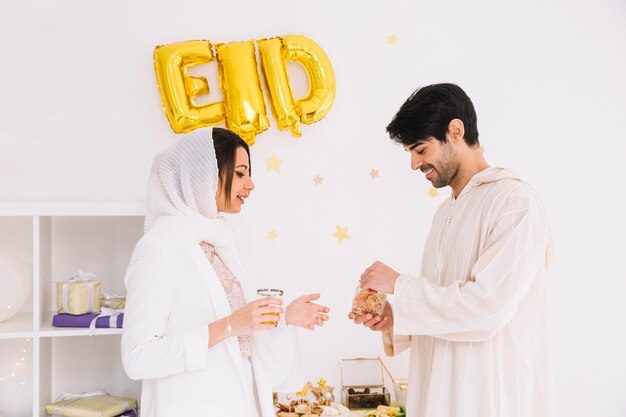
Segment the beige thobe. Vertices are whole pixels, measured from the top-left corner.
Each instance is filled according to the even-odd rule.
[[[474,176],[456,199],[452,197],[443,203],[436,213],[424,252],[421,275],[417,277],[401,275],[395,284],[394,329],[382,334],[387,354],[396,354],[407,348],[411,348],[407,410],[408,417],[541,417],[554,415],[551,367],[548,355],[546,323],[546,268],[552,253],[550,231],[542,203],[533,188],[505,168],[488,168]]]

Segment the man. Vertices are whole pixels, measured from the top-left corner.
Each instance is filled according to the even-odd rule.
[[[488,165],[479,146],[476,114],[472,102],[462,89],[452,84],[436,84],[416,90],[401,107],[387,128],[392,140],[400,143],[411,156],[411,168],[422,172],[435,188],[450,186],[453,192],[436,213],[424,252],[420,276],[402,275],[383,263],[376,262],[365,270],[361,277],[361,287],[394,295],[394,306],[387,304],[381,316],[349,314],[354,322],[382,332],[386,354],[393,355],[410,347],[410,362],[407,416],[412,417],[541,417],[554,415],[551,368],[548,358],[546,323],[546,271],[551,255],[551,240],[549,227],[541,201],[533,188],[509,170]]]

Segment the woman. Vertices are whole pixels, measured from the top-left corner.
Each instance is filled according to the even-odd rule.
[[[129,378],[143,380],[141,403],[143,417],[231,415],[261,417],[273,417],[272,388],[280,385],[301,386],[303,376],[295,326],[311,329],[327,320],[328,308],[313,303],[319,294],[301,296],[283,310],[281,299],[267,298],[245,303],[243,287],[245,283],[244,272],[233,249],[233,235],[219,213],[238,213],[253,188],[248,146],[239,136],[225,129],[203,128],[186,135],[181,141],[156,156],[150,176],[148,210],[144,235],[135,248],[125,279],[127,298],[122,344],[122,361]],[[281,314],[277,327],[268,318],[267,313]]]

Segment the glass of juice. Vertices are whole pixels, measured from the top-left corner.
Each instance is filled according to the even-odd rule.
[[[283,290],[272,288],[257,289],[257,294],[258,298],[265,298],[270,297],[275,298],[282,299],[284,292]],[[277,317],[273,320],[265,322],[260,322],[263,324],[273,324],[275,328],[278,324],[278,319],[279,313],[266,313],[265,315],[275,316]],[[271,305],[273,304],[268,304]]]

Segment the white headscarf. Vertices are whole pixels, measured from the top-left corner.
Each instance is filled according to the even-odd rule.
[[[200,216],[212,219],[218,218],[215,196],[217,191],[219,177],[217,161],[212,136],[213,129],[209,127],[198,129],[184,136],[182,140],[159,153],[154,159],[149,179],[148,194],[148,210],[145,220],[144,231],[148,230],[153,226],[156,219],[162,216],[178,216],[195,217]]]
[[[243,283],[245,272],[235,248],[235,233],[222,216],[217,212],[216,196],[219,174],[213,139],[213,128],[199,128],[185,135],[180,141],[157,154],[154,159],[149,179],[148,196],[148,208],[144,226],[145,233],[158,222],[175,224],[196,242],[200,251],[200,241],[207,241],[215,246],[221,258],[235,276]]]

